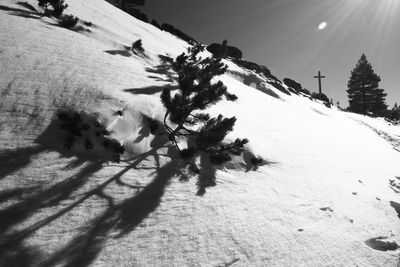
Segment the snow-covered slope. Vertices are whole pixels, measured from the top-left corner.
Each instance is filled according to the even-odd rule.
[[[400,128],[384,121],[330,109],[305,97],[284,94],[257,75],[228,61],[230,71],[219,78],[240,98],[235,102],[222,102],[210,109],[211,113],[237,117],[237,123],[229,138],[245,137],[250,140],[248,149],[267,160],[268,164],[250,172],[240,161],[217,170],[210,170],[204,175],[216,175],[217,186],[208,189],[203,196],[197,196],[196,178],[184,181],[175,157],[165,146],[167,141],[151,136],[143,123],[143,115],[161,120],[164,110],[159,99],[159,92],[166,86],[175,87],[174,75],[158,56],[167,54],[173,57],[185,51],[187,44],[171,35],[131,17],[104,1],[98,0],[68,0],[69,8],[65,11],[93,24],[70,30],[57,26],[57,20],[42,16],[24,2],[0,0],[0,259],[0,266],[327,266],[398,266],[399,258],[396,242],[400,243],[400,164],[399,144]],[[67,153],[62,147],[62,138],[49,130],[57,110],[64,107],[82,110],[98,119],[113,135],[127,147],[126,160],[119,164],[105,162],[97,154],[87,155],[76,150]],[[141,38],[147,57],[130,55],[125,48]],[[244,85],[243,78],[257,77],[256,88]],[[36,1],[28,0],[32,7],[37,8]],[[117,114],[118,109],[123,111],[123,117]]]

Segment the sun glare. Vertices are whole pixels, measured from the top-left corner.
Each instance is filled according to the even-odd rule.
[[[322,22],[318,25],[318,29],[320,30],[324,30],[326,28],[327,24],[327,22],[325,21],[323,22]]]

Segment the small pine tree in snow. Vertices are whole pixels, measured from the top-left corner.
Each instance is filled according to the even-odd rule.
[[[189,49],[187,54],[184,53],[178,56],[172,63],[172,68],[177,72],[178,76],[179,90],[172,95],[170,89],[164,89],[161,96],[161,100],[166,109],[166,113],[164,119],[164,123],[170,141],[174,143],[180,152],[182,158],[190,161],[196,157],[199,153],[204,152],[208,158],[210,163],[214,165],[219,165],[231,160],[231,155],[240,155],[243,149],[243,145],[249,141],[246,139],[237,139],[233,142],[227,144],[223,144],[223,140],[229,132],[233,130],[236,118],[225,118],[221,115],[213,118],[207,113],[204,112],[205,109],[221,100],[224,96],[229,100],[236,100],[236,96],[228,93],[225,85],[220,81],[215,83],[211,81],[215,76],[223,74],[227,68],[221,61],[221,58],[217,57],[203,59],[198,57],[198,53],[205,50],[203,46],[198,45]],[[187,141],[188,147],[182,150],[179,147],[178,143],[181,138]]]
[[[56,16],[56,17],[61,15],[63,12],[68,6],[65,2],[64,0],[38,0],[38,5],[45,8],[46,12],[47,11],[49,6],[53,6],[51,7],[53,8],[52,15]]]

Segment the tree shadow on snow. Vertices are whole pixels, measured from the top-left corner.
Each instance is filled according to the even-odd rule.
[[[123,89],[124,92],[128,92],[134,94],[141,94],[150,95],[155,94],[161,92],[166,88],[171,89],[169,90],[174,90],[178,89],[178,86],[176,85],[162,85],[160,86],[150,86],[138,88],[135,88]]]
[[[52,26],[57,27],[68,30],[79,33],[91,33],[91,30],[83,26],[78,24],[74,26],[70,27],[66,27],[60,24],[61,23],[56,23],[46,22],[47,24]],[[61,21],[63,16],[69,16],[67,15],[61,15],[60,20]]]
[[[0,209],[0,266],[13,266],[14,262],[18,262],[22,266],[89,266],[102,251],[106,241],[112,238],[117,239],[125,236],[136,229],[160,204],[165,191],[172,178],[177,177],[184,181],[189,179],[185,169],[188,163],[178,159],[178,152],[175,146],[171,145],[166,134],[159,134],[165,131],[161,125],[158,133],[153,136],[148,150],[125,161],[126,166],[121,166],[122,170],[110,177],[103,180],[100,184],[89,186],[88,182],[92,175],[104,168],[104,159],[100,158],[86,157],[64,153],[56,146],[50,147],[45,144],[52,143],[55,125],[51,124],[37,141],[38,147],[18,150],[10,161],[14,166],[9,168],[10,173],[28,164],[33,156],[47,150],[57,151],[64,157],[74,156],[75,160],[64,167],[68,169],[82,166],[77,173],[52,185],[41,184],[27,187],[17,187],[0,191],[0,204],[11,203]],[[61,217],[79,207],[90,198],[99,198],[106,204],[105,209],[92,219],[83,224],[73,238],[52,254],[46,254],[36,247],[27,244],[27,240],[44,227],[56,222]],[[207,187],[215,185],[217,168],[210,164],[206,157],[200,157],[200,170],[197,181],[198,195],[203,195]],[[152,180],[146,185],[139,186],[125,182],[122,177],[131,170],[144,170],[151,171]],[[121,200],[106,189],[111,186],[124,187],[130,190],[129,196]],[[151,135],[150,126],[143,115],[142,127],[137,138],[133,142],[140,142]],[[154,164],[143,166],[142,162],[147,161],[153,159]],[[52,214],[45,213],[50,207]]]
[[[126,50],[107,50],[103,52],[113,55],[119,55],[125,57],[131,57],[132,55],[132,53],[130,51],[125,49]]]
[[[33,12],[38,12],[38,10],[33,6],[27,2],[26,2],[19,1],[15,3]]]
[[[166,56],[160,55],[159,54],[160,64],[151,68],[150,67],[146,68],[146,71],[155,75],[149,75],[148,77],[153,79],[157,81],[174,83],[173,82],[177,81],[177,74],[172,70],[171,65],[171,61],[172,59]],[[157,75],[159,76],[154,76]]]
[[[159,205],[165,189],[173,177],[181,175],[182,167],[178,161],[172,160],[161,166],[159,159],[162,155],[172,159],[177,157],[177,152],[175,147],[169,145],[169,141],[165,135],[155,137],[150,144],[151,148],[150,150],[135,157],[128,166],[96,188],[86,193],[79,202],[93,195],[97,195],[107,201],[108,205],[106,210],[87,224],[84,230],[65,246],[51,256],[42,266],[64,265],[65,266],[87,266],[94,260],[101,251],[106,241],[113,235],[113,238],[120,238],[135,230],[138,225],[155,210]],[[141,162],[152,156],[156,163],[154,169],[154,177],[152,181],[130,197],[117,204],[115,202],[113,196],[107,194],[104,190],[108,185],[114,182],[126,186],[135,187],[124,183],[121,178],[124,174],[133,169],[139,170],[144,167],[139,167]],[[166,154],[160,153],[160,150],[167,150]]]
[[[160,55],[159,56],[161,62],[162,63],[152,68],[146,68],[147,72],[160,75],[160,76],[149,75],[148,77],[153,79],[159,82],[167,82],[172,83],[176,82],[177,77],[175,72],[171,69],[170,58],[166,56]],[[138,88],[132,88],[124,89],[124,91],[134,94],[143,94],[150,95],[155,94],[161,92],[166,88],[171,90],[175,90],[180,87],[176,84],[167,84],[165,85],[159,85],[149,86]]]
[[[24,244],[24,240],[40,229],[61,216],[74,207],[72,206],[64,209],[51,216],[37,221],[32,225],[23,229],[15,230],[12,228],[23,223],[44,209],[51,207],[57,207],[61,202],[70,198],[72,194],[84,185],[92,174],[101,169],[102,165],[101,162],[92,162],[83,167],[80,172],[48,188],[41,185],[22,187],[4,190],[0,192],[0,203],[5,203],[10,200],[14,204],[7,206],[0,210],[0,266],[30,266],[36,261],[40,255],[39,249],[28,246]],[[19,265],[14,265],[18,262]]]
[[[13,150],[12,149],[0,151],[0,180],[4,178],[8,175],[13,173],[21,169],[26,166],[31,162],[31,158],[36,155],[46,150],[46,148],[40,145],[29,147],[24,148],[20,148]]]
[[[8,11],[8,13],[12,15],[17,16],[28,18],[39,19],[43,17],[43,15],[32,6],[28,3],[21,2],[17,2],[17,4],[22,6],[26,8],[26,9],[15,8],[7,6],[1,5],[0,6],[0,10]]]
[[[79,172],[49,187],[42,185],[27,187],[17,187],[0,191],[0,204],[11,200],[11,204],[0,210],[0,265],[9,266],[10,262],[17,261],[23,266],[39,262],[41,266],[52,266],[56,265],[69,266],[88,266],[102,250],[105,241],[111,237],[112,232],[115,238],[122,237],[134,230],[142,221],[158,207],[165,189],[172,177],[182,176],[182,161],[175,160],[178,155],[175,147],[170,145],[166,135],[156,135],[150,143],[150,149],[130,160],[128,165],[119,172],[95,187],[87,190],[83,193],[76,194],[88,181],[91,175],[103,168],[103,163],[102,159],[89,161],[84,158],[77,158],[68,168],[87,163]],[[80,233],[63,247],[51,255],[44,256],[37,248],[27,246],[25,240],[45,226],[55,221],[92,197],[102,198],[107,204],[106,210],[92,220],[85,224]],[[144,186],[137,186],[126,183],[122,180],[122,176],[131,170],[149,169],[149,167],[141,167],[141,163],[149,158],[154,158],[153,179],[150,183]],[[48,149],[44,145],[40,145],[36,148],[19,149],[12,158],[11,162],[21,162],[10,168],[9,172],[15,171],[29,163],[32,156]],[[135,191],[132,195],[121,202],[115,203],[115,196],[107,194],[105,189],[112,184],[127,187]],[[56,210],[53,214],[39,217],[43,210],[52,207]],[[146,124],[141,131],[142,139],[151,134]],[[40,218],[26,226],[27,221],[34,216]],[[166,164],[162,164],[160,157],[170,159]],[[48,140],[49,136],[41,136],[40,140]],[[59,205],[68,200],[69,205]]]

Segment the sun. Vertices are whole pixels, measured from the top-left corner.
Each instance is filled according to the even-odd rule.
[[[327,23],[328,22],[325,21],[321,22],[318,26],[318,30],[323,30],[327,27]]]

